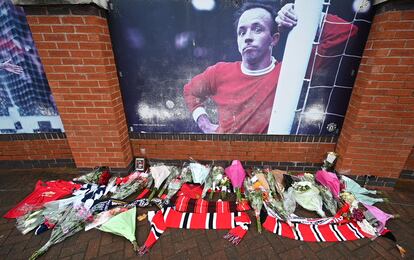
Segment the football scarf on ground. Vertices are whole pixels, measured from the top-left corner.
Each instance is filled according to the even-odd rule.
[[[292,227],[285,222],[268,215],[262,226],[267,230],[278,235],[292,239],[309,242],[331,242],[353,240],[365,238],[370,238],[370,236],[362,231],[355,222],[350,221],[342,224],[335,223],[323,224],[313,224],[293,223]]]
[[[246,211],[251,209],[248,203],[237,203],[233,201],[216,201],[218,202],[203,200],[205,199],[192,199],[186,196],[179,196],[171,199],[171,204],[175,206],[176,211],[184,212],[203,213],[227,213],[239,211]]]
[[[138,253],[141,255],[145,254],[155,243],[167,228],[201,229],[231,229],[224,237],[225,239],[236,245],[239,243],[246,233],[251,222],[249,216],[244,212],[210,213],[200,213],[180,212],[175,210],[171,207],[167,207],[156,212],[152,211],[148,211],[148,220],[150,223],[150,232],[146,241],[143,246],[139,249]]]

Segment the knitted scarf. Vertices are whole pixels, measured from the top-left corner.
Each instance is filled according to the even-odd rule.
[[[152,211],[148,211],[148,219],[150,223],[150,232],[147,239],[142,247],[138,251],[139,255],[144,255],[152,247],[167,228],[202,229],[231,229],[224,237],[225,239],[236,245],[238,244],[247,232],[249,224],[251,223],[249,216],[243,212],[229,212],[201,213],[179,212],[171,207],[167,207],[156,212]]]
[[[362,231],[356,223],[352,221],[346,221],[342,220],[341,223],[334,221],[324,224],[318,224],[300,223],[294,222],[292,227],[283,221],[267,215],[266,219],[262,226],[267,230],[278,235],[292,239],[310,242],[329,242],[353,240],[361,239],[366,237],[370,238],[371,236]]]

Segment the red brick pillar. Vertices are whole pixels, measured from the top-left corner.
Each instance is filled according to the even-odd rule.
[[[66,5],[62,6],[25,6],[28,21],[45,70],[53,94],[62,119],[69,144],[76,164],[78,168],[89,168],[99,165],[107,165],[111,167],[124,169],[128,167],[132,161],[132,151],[127,128],[123,105],[111,43],[105,11],[93,5]]]
[[[388,1],[378,7],[364,52],[342,131],[336,149],[340,156],[337,166],[338,171],[350,170],[353,175],[372,175],[391,178],[398,178],[401,171],[403,169],[414,143],[414,4],[407,1]]]

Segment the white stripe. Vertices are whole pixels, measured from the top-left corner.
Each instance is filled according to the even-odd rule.
[[[296,232],[296,228],[297,224],[296,223],[291,227],[294,235],[294,239],[297,240],[299,240],[297,235]]]
[[[213,213],[213,229],[216,229],[217,215],[217,213]]]
[[[235,228],[235,224],[234,219],[235,219],[234,212],[231,212],[231,228]]]
[[[183,228],[183,224],[186,213],[182,213],[180,221],[180,223],[179,227],[182,228]]]
[[[191,227],[191,222],[193,214],[194,213],[189,213],[189,215],[187,223],[187,227],[185,228],[190,229]]]
[[[338,241],[342,241],[341,240],[337,235],[337,234],[334,229],[333,226],[336,224],[329,224],[329,227],[334,235]]]
[[[334,225],[333,227],[338,233],[340,237],[343,241],[346,241],[345,237],[342,235],[338,228],[338,225]]]
[[[277,228],[278,224],[278,220],[276,218],[275,221],[275,227],[274,225],[273,233],[276,233]]]
[[[294,233],[296,240],[304,241],[303,240],[303,238],[299,229],[299,224],[294,224],[294,227],[292,228],[296,229],[292,231],[294,231]]]
[[[166,221],[170,212],[171,208],[172,207],[167,207],[164,214],[163,213],[164,221]]]
[[[278,222],[279,230],[278,235],[282,236],[282,226],[279,220]]]
[[[348,224],[346,224],[348,227],[351,232],[352,230],[352,232],[355,236],[359,238],[359,237],[355,231],[350,224],[349,222]]]
[[[211,213],[207,213],[206,216],[205,229],[208,230],[209,228],[209,220],[211,216]]]
[[[356,236],[360,238],[361,239],[365,237],[365,236],[361,234],[356,226],[355,226],[351,223],[347,224],[349,225],[353,228],[351,229],[356,235]]]
[[[303,241],[304,240],[300,230],[299,227],[299,223],[296,228],[297,230],[297,232],[301,241]]]
[[[318,225],[315,225],[315,229],[317,233],[318,233],[321,238],[321,241],[326,242],[326,240],[323,235],[322,232],[319,231],[319,229]]]
[[[310,228],[315,238],[318,242],[321,242],[317,234],[314,229],[316,226],[317,225],[310,225]]]
[[[342,239],[345,241],[347,240],[343,234],[341,232],[338,227],[338,225],[335,225],[335,227]]]

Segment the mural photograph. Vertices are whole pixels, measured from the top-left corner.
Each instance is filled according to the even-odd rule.
[[[176,0],[172,1],[162,0],[112,0],[110,4],[109,22],[129,131],[135,132],[249,134],[338,135],[341,129],[371,23],[373,13],[370,0],[302,0],[290,1]]]
[[[25,16],[23,8],[14,6],[9,0],[0,1],[0,114],[0,134],[27,133],[63,132],[63,126],[59,115],[42,65],[36,48],[33,41],[31,32]]]

